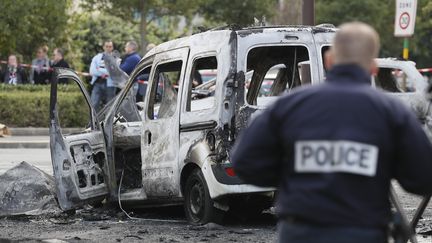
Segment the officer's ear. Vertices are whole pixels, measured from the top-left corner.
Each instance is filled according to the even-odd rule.
[[[324,57],[324,64],[325,70],[329,70],[333,67],[334,63],[334,56],[333,51],[331,48],[325,52]]]
[[[370,72],[372,76],[376,76],[378,74],[379,70],[378,66],[375,60],[373,60],[370,65]]]

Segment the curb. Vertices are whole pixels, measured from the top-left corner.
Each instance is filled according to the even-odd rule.
[[[28,142],[24,141],[3,141],[5,142],[0,142],[0,149],[43,149],[50,148],[50,146],[49,141],[39,141],[41,142],[32,141]]]
[[[49,136],[49,128],[34,127],[30,127],[20,128],[9,127],[10,133],[11,131],[12,136]],[[82,128],[62,128],[62,132],[65,134],[74,133],[79,132],[83,130]]]

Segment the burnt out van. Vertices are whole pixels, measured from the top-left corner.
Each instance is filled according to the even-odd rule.
[[[238,135],[253,116],[263,110],[281,94],[300,86],[318,84],[324,79],[323,56],[324,49],[328,48],[336,30],[333,26],[291,26],[257,27],[238,29],[216,29],[163,43],[146,54],[129,77],[127,84],[111,103],[97,115],[92,106],[84,84],[73,70],[65,69],[56,69],[56,79],[67,78],[80,87],[82,94],[82,105],[87,119],[82,132],[74,134],[63,134],[61,127],[62,96],[57,92],[57,81],[52,82],[50,113],[50,140],[52,160],[57,189],[58,202],[63,210],[68,210],[105,199],[135,206],[157,206],[183,204],[189,223],[200,224],[216,220],[229,210],[239,210],[257,213],[270,206],[273,200],[275,188],[263,188],[246,184],[236,176],[231,164],[229,152]],[[138,82],[145,90],[145,95],[137,95]],[[212,73],[212,80],[205,80],[204,73]]]

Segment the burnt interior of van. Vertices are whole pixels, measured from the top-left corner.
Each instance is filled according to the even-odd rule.
[[[129,189],[142,188],[142,175],[141,140],[143,108],[143,93],[147,89],[148,79],[150,73],[151,67],[147,67],[140,72],[136,77],[133,84],[128,91],[118,108],[116,114],[113,124],[113,140],[115,165],[116,171],[115,171],[117,183],[119,186],[122,179],[121,190],[124,191]]]

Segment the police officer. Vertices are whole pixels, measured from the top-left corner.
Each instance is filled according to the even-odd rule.
[[[401,103],[371,87],[371,74],[375,74],[377,69],[374,59],[379,52],[379,38],[374,29],[364,23],[354,22],[342,25],[335,36],[332,48],[326,56],[326,65],[329,71],[325,83],[300,89],[281,98],[260,116],[253,120],[250,125],[240,136],[233,150],[232,159],[236,173],[246,182],[254,185],[278,187],[279,193],[276,204],[276,208],[279,219],[279,242],[329,242],[333,243],[346,242],[387,242],[387,227],[391,217],[389,198],[390,179],[395,178],[407,191],[418,194],[432,193],[432,147],[416,117]]]

